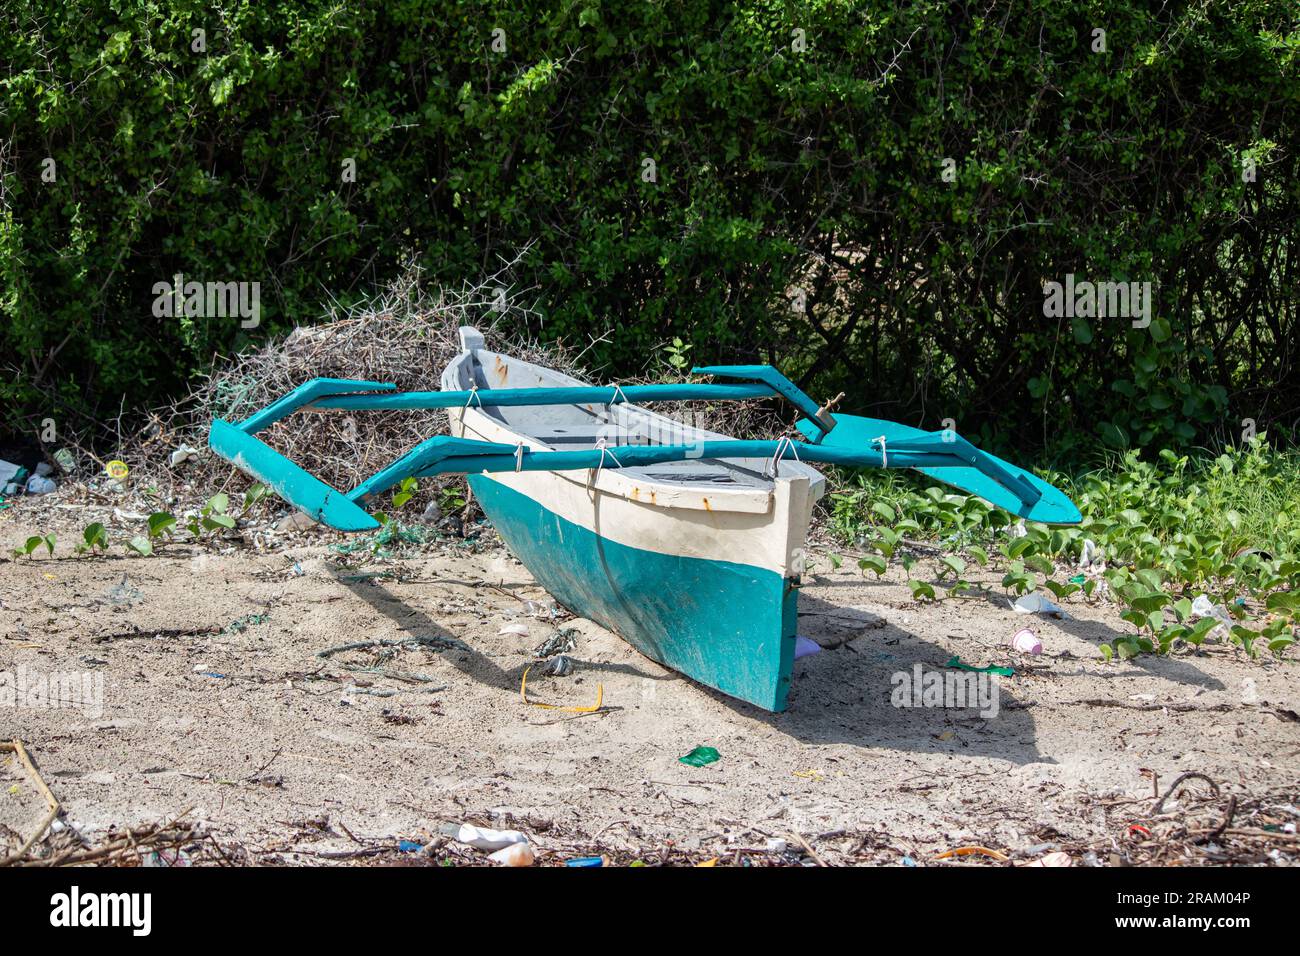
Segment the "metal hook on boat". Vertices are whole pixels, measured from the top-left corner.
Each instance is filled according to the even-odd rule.
[[[773,456],[769,463],[771,473],[770,477],[777,478],[779,471],[779,464],[787,447],[790,449],[796,462],[801,462],[797,445],[789,435],[783,435],[778,438]]]

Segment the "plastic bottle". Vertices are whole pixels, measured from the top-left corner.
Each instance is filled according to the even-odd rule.
[[[75,457],[70,449],[66,448],[60,448],[54,452],[53,457],[60,468],[65,474],[70,474],[75,471],[77,466]]]
[[[41,475],[33,475],[28,480],[26,487],[27,494],[46,494],[51,493],[57,490],[57,484],[51,479]]]

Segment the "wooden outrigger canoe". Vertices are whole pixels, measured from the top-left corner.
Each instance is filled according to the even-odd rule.
[[[580,471],[497,472],[468,478],[479,503],[512,552],[561,605],[614,631],[644,655],[699,682],[769,710],[784,710],[794,655],[798,584],[805,541],[813,506],[826,489],[820,472],[798,461],[756,457],[718,459],[697,457],[668,462]],[[471,404],[449,410],[452,435],[544,451],[597,449],[603,441],[610,456],[624,456],[626,446],[695,445],[728,438],[682,424],[633,404],[500,407]],[[506,388],[559,388],[583,385],[570,377],[486,349],[476,331],[462,331],[463,354],[442,373],[443,390],[488,392]]]
[[[1040,479],[974,447],[953,432],[929,433],[893,422],[829,413],[768,365],[700,368],[694,372],[746,380],[746,384],[694,384],[598,387],[488,349],[477,329],[461,328],[462,353],[443,370],[440,392],[395,392],[391,384],[315,378],[238,425],[215,419],[208,439],[212,448],[310,516],[342,530],[361,531],[379,527],[361,505],[406,478],[465,472],[484,511],[515,555],[562,605],[617,632],[647,657],[731,696],[775,712],[785,709],[793,660],[803,549],[813,507],[825,490],[825,479],[810,463],[914,468],[1032,520],[1066,525],[1081,520],[1077,508],[1059,491]],[[324,484],[254,437],[256,432],[305,406],[329,409],[446,408],[452,434],[431,437],[346,494]],[[773,396],[787,399],[807,415],[797,426],[806,440],[738,441],[652,413],[637,403],[700,399],[733,400]]]

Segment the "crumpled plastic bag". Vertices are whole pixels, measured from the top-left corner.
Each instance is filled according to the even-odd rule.
[[[1021,596],[1009,604],[1016,613],[1023,614],[1039,613],[1058,618],[1068,618],[1069,616],[1063,609],[1042,595],[1034,592]]]
[[[1200,594],[1192,601],[1191,615],[1196,618],[1216,618],[1220,623],[1209,632],[1209,636],[1213,636],[1216,640],[1226,640],[1229,636],[1233,620],[1226,608],[1222,605],[1214,605],[1206,594]]]

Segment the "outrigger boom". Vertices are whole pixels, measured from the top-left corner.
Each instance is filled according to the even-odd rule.
[[[829,413],[771,366],[708,366],[692,372],[748,380],[749,384],[683,384],[489,389],[397,392],[391,383],[322,378],[309,381],[238,425],[214,419],[208,442],[218,454],[271,487],[280,497],[315,519],[343,531],[376,529],[379,523],[360,506],[367,499],[409,478],[458,473],[526,471],[563,471],[632,467],[686,460],[762,458],[877,468],[912,468],[978,496],[1021,517],[1051,524],[1079,523],[1080,513],[1064,494],[1042,480],[978,448],[951,431],[927,432],[894,422]],[[431,437],[346,494],[330,487],[253,436],[258,432],[300,409],[411,409],[641,403],[692,400],[745,400],[777,396],[784,397],[808,416],[796,426],[807,440],[724,440],[665,445],[617,445],[572,451],[540,451],[525,447],[439,435]]]

